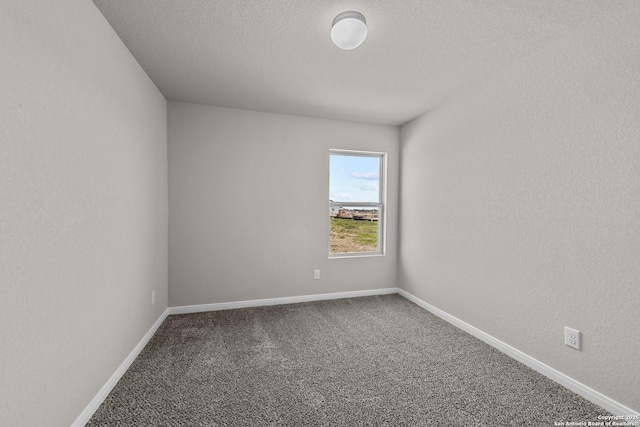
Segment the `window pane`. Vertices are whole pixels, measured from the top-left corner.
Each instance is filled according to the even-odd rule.
[[[340,207],[332,207],[330,214],[330,254],[345,253],[356,253],[377,252],[379,249],[379,208],[372,208],[342,206]]]
[[[335,202],[369,202],[380,203],[380,168],[381,156],[363,156],[336,154],[330,154],[330,192],[329,199]]]

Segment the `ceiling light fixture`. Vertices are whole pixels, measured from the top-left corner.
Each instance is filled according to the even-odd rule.
[[[365,17],[360,13],[353,11],[350,11],[341,13],[335,17],[332,23],[331,35],[331,39],[338,48],[345,50],[352,50],[360,46],[366,39],[368,32]]]

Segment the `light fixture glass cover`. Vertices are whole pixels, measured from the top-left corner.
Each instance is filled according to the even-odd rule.
[[[360,13],[353,11],[349,11],[341,13],[335,17],[332,24],[331,39],[336,46],[344,50],[351,50],[360,46],[366,38],[368,33],[365,17]]]

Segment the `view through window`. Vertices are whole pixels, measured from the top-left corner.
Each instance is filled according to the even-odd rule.
[[[384,207],[383,203],[384,175],[384,166],[385,154],[381,153],[332,150],[330,154],[330,192],[329,197],[330,213],[330,225],[329,252],[330,256],[367,255],[383,254],[383,245]]]

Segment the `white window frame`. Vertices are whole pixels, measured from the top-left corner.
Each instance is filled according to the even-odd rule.
[[[351,253],[331,253],[330,239],[331,225],[331,218],[329,219],[328,234],[328,249],[329,259],[344,258],[385,256],[386,252],[386,215],[385,211],[387,195],[387,152],[364,151],[340,149],[329,149],[329,164],[332,155],[347,155],[359,157],[375,157],[380,159],[379,182],[379,202],[352,202],[335,200],[329,200],[329,212],[333,208],[339,208],[344,206],[353,207],[374,208],[378,208],[378,245],[376,251]],[[329,183],[330,181],[330,175],[331,171],[329,171]]]

